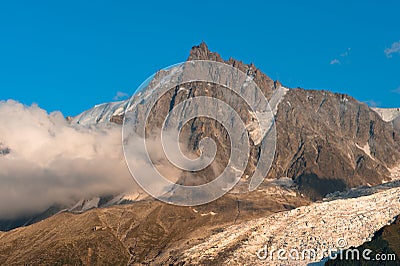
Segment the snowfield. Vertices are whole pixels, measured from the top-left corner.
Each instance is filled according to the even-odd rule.
[[[383,120],[387,122],[390,122],[400,116],[400,108],[370,108],[380,115]]]
[[[128,101],[120,101],[118,102],[113,102],[101,104],[97,105],[73,118],[71,121],[72,124],[89,125],[111,122],[110,121],[113,116],[121,116],[124,114]]]

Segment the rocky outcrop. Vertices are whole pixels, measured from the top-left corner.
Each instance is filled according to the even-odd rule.
[[[0,156],[3,156],[9,154],[11,151],[11,149],[7,147],[0,142]]]

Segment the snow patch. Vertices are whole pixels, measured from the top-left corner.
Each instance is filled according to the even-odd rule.
[[[109,122],[113,116],[122,116],[129,101],[120,101],[118,102],[113,102],[97,105],[90,109],[82,113],[75,117],[71,120],[71,124],[89,125],[93,125],[101,123],[105,123]]]
[[[391,175],[390,176],[391,180],[395,181],[396,180],[400,180],[400,165],[397,166],[390,169],[389,170]]]
[[[83,200],[78,201],[74,206],[69,209],[69,211],[78,212],[83,212],[93,208],[97,208],[99,206],[100,198],[98,197],[94,197],[94,198],[87,200],[81,199]]]
[[[190,91],[184,87],[180,87],[178,91],[183,91],[187,93],[188,92]]]
[[[209,216],[207,215],[215,216],[217,213],[211,211],[207,213],[202,214],[204,213],[201,214],[201,216]]]
[[[285,95],[289,90],[288,88],[281,86],[274,91],[269,102],[270,107],[273,114],[272,117],[270,112],[257,112],[255,113],[249,109],[249,113],[252,117],[251,122],[246,125],[246,127],[249,132],[250,137],[253,141],[255,145],[259,145],[262,141],[264,139],[265,135],[270,127],[272,126],[273,122],[273,116],[276,116],[278,108],[279,103],[281,102]],[[261,128],[265,128],[265,132],[261,132]]]
[[[360,146],[356,143],[355,142],[356,147],[360,149],[366,153],[371,159],[375,160],[372,156],[370,151],[370,147],[368,142],[362,147]]]
[[[138,192],[133,192],[131,193],[123,194],[119,202],[119,203],[123,201],[132,201],[132,202],[141,200],[145,198],[147,194]]]
[[[400,117],[400,108],[370,108],[374,111],[379,114],[383,121],[390,122],[392,121],[398,117]]]
[[[288,88],[281,86],[274,91],[269,102],[269,104],[271,108],[274,115],[278,114],[277,113],[279,103],[280,103],[286,94],[289,90]]]

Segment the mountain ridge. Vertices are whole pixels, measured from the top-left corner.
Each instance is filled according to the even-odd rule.
[[[358,101],[349,95],[320,90],[289,89],[283,93],[279,93],[279,88],[284,88],[279,81],[274,81],[264,74],[252,64],[248,65],[235,59],[223,60],[219,54],[209,50],[204,42],[199,45],[192,47],[188,60],[212,60],[225,63],[241,70],[254,80],[269,100],[272,107],[276,107],[275,119],[277,127],[277,149],[275,159],[267,178],[288,177],[296,181],[299,187],[308,193],[312,194],[314,199],[320,198],[336,189],[343,190],[364,185],[375,185],[390,180],[390,168],[394,167],[400,160],[400,132],[393,121],[385,121],[381,112],[370,108],[364,103]],[[221,94],[229,94],[217,85],[211,93],[200,84],[195,84],[186,91],[176,89],[174,93],[170,92],[155,108],[157,114],[164,115],[168,112],[167,106],[175,106],[184,100],[190,98],[194,95],[203,95],[219,98],[225,98]],[[211,125],[201,119],[195,119],[191,126],[198,128],[208,125],[212,128],[208,134],[217,135],[216,131],[223,132],[222,128]],[[120,112],[113,115],[107,114],[108,121],[121,123],[124,115]],[[186,136],[191,139],[196,139],[206,132],[194,131]],[[233,107],[237,109],[247,109],[241,103],[233,101]],[[250,159],[252,163],[257,162],[255,145]],[[188,143],[189,148],[195,151],[197,147],[195,143]],[[88,120],[89,124],[97,124],[97,119]],[[221,147],[226,140],[220,138]],[[225,96],[232,104],[231,96]],[[85,112],[77,117],[87,116]],[[310,136],[316,136],[311,142]],[[173,104],[169,99],[174,98]],[[245,120],[249,118],[244,115]],[[271,103],[274,98],[274,104]]]

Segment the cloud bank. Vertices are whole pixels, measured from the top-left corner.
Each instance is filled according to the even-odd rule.
[[[125,191],[139,190],[130,175],[123,158],[121,143],[121,127],[110,125],[99,127],[71,126],[60,112],[48,113],[36,105],[26,106],[14,101],[0,101],[0,149],[6,152],[0,153],[0,219],[11,218],[40,212],[55,204],[72,204],[78,199],[123,192]]]

